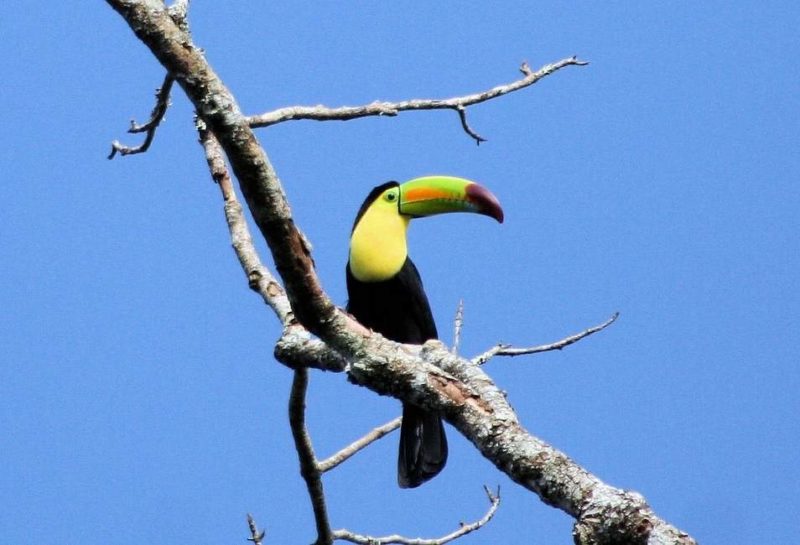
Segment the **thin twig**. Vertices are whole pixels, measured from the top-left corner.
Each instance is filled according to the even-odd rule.
[[[402,417],[398,417],[374,429],[364,436],[326,459],[318,463],[317,467],[320,472],[324,473],[336,467],[369,445],[400,427],[402,419]]]
[[[251,535],[247,540],[252,542],[256,545],[262,545],[262,542],[265,536],[265,530],[259,531],[257,527],[256,523],[252,515],[249,512],[247,515],[247,520],[249,528]]]
[[[284,289],[262,262],[257,252],[245,218],[242,207],[233,188],[232,181],[225,163],[224,153],[216,138],[207,128],[203,121],[197,117],[195,122],[211,176],[219,186],[224,200],[224,208],[226,220],[231,236],[234,251],[248,279],[249,287],[261,296],[266,303],[273,309],[283,324],[288,325],[291,319],[291,308]]]
[[[452,353],[457,356],[460,345],[464,314],[464,306],[463,299],[460,299],[457,308],[454,320],[454,333]]]
[[[367,536],[358,534],[342,529],[334,531],[334,539],[347,541],[361,545],[386,545],[396,543],[406,545],[443,545],[479,529],[490,521],[498,509],[500,502],[500,488],[494,494],[488,487],[484,486],[485,491],[490,502],[490,507],[483,517],[479,520],[469,524],[461,524],[458,530],[439,538],[429,539],[404,537],[396,534],[382,537]]]
[[[217,139],[207,128],[205,123],[197,117],[195,123],[212,178],[219,185],[224,201],[224,211],[234,250],[251,289],[260,295],[264,301],[273,309],[284,327],[283,335],[276,345],[275,353],[278,360],[294,368],[300,366],[339,371],[345,368],[346,360],[337,353],[331,350],[320,340],[312,337],[303,327],[296,323],[285,290],[268,268],[263,265],[253,241],[242,207],[238,200],[224,157],[222,149]],[[296,348],[301,343],[305,349],[301,351],[283,349],[288,345]]]
[[[151,113],[150,118],[146,123],[139,125],[135,120],[131,120],[131,125],[127,132],[133,134],[146,132],[145,140],[138,146],[128,146],[121,143],[117,140],[112,141],[112,149],[107,159],[113,159],[117,153],[124,156],[146,152],[150,146],[154,138],[156,130],[163,119],[170,102],[169,98],[172,86],[175,80],[172,75],[168,73],[165,77],[161,86],[156,92],[156,103]]]
[[[295,369],[291,390],[289,404],[289,419],[296,450],[299,458],[301,475],[305,481],[312,506],[318,535],[315,545],[329,545],[333,540],[333,536],[330,526],[321,476],[317,463],[310,437],[305,424],[305,398],[308,382],[308,369],[302,367]]]
[[[469,124],[467,120],[466,113],[466,108],[462,105],[460,105],[455,108],[458,114],[463,130],[470,136],[475,140],[477,145],[480,145],[481,142],[487,141],[487,139],[481,136],[472,129]]]
[[[463,130],[479,144],[486,140],[470,127],[466,118],[466,107],[484,102],[505,94],[531,86],[543,78],[567,66],[582,66],[589,64],[573,56],[545,66],[534,72],[525,62],[520,67],[523,77],[512,82],[477,93],[444,99],[415,99],[397,102],[376,101],[367,105],[332,108],[323,105],[311,106],[295,106],[282,108],[269,112],[248,117],[247,121],[251,127],[265,127],[286,121],[303,119],[320,121],[337,120],[345,120],[373,116],[396,116],[401,111],[448,109],[458,112]]]
[[[556,350],[560,350],[588,336],[598,332],[604,329],[616,321],[619,316],[619,312],[616,312],[606,321],[596,326],[591,327],[583,331],[565,338],[553,343],[524,348],[519,348],[504,344],[499,344],[493,347],[471,360],[474,365],[482,365],[495,356],[508,356],[512,357],[517,356]]]

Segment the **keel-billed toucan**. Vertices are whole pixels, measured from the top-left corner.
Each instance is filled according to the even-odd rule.
[[[437,337],[437,331],[418,271],[407,253],[407,229],[411,219],[449,212],[469,212],[486,215],[503,222],[503,212],[496,197],[485,188],[469,180],[446,176],[428,176],[401,183],[392,181],[374,188],[367,197],[357,214],[352,231],[346,275],[349,299],[347,310],[362,324],[390,339],[401,343],[420,344]],[[403,409],[398,465],[398,484],[404,488],[416,487],[439,473],[445,464],[447,456],[447,443],[440,415],[405,403]]]

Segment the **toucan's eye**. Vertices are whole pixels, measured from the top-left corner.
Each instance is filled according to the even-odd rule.
[[[397,192],[393,191],[387,193],[386,197],[385,197],[387,201],[392,202],[396,201],[397,199]]]

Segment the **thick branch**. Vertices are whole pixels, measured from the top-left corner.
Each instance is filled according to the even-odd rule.
[[[499,487],[496,493],[492,493],[487,486],[483,486],[490,503],[490,507],[481,519],[469,524],[461,524],[458,530],[439,538],[432,539],[410,538],[398,535],[379,537],[361,535],[342,529],[334,531],[334,539],[347,541],[361,545],[386,545],[391,544],[414,545],[442,545],[455,540],[481,528],[491,520],[499,507],[500,501]]]
[[[534,72],[530,68],[526,62],[519,68],[524,77],[507,84],[497,86],[486,91],[444,99],[415,99],[397,102],[383,102],[377,101],[366,105],[331,108],[322,105],[312,106],[292,106],[249,117],[248,121],[251,127],[264,127],[287,121],[304,119],[322,121],[336,120],[340,121],[372,116],[394,116],[403,111],[449,109],[457,111],[464,131],[479,143],[486,140],[468,126],[466,115],[466,108],[530,86],[547,76],[567,66],[582,66],[589,64],[573,56],[545,66]]]
[[[255,220],[271,250],[278,273],[284,279],[286,291],[296,317],[313,333],[324,338],[334,324],[340,321],[336,308],[323,291],[314,270],[314,264],[304,238],[294,225],[288,204],[278,178],[267,156],[254,135],[234,98],[205,59],[201,50],[194,45],[188,33],[177,25],[160,0],[106,0],[109,4],[125,18],[139,39],[145,43],[165,68],[178,82],[224,150]]]

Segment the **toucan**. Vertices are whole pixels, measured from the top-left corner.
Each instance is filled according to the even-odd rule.
[[[425,176],[402,183],[391,181],[374,188],[360,207],[352,227],[346,275],[348,298],[347,311],[363,325],[393,341],[409,344],[423,344],[428,340],[438,338],[436,327],[418,270],[407,254],[407,229],[411,219],[453,212],[469,212],[489,216],[502,223],[503,212],[498,200],[490,191],[475,182],[453,176]],[[427,411],[404,402],[398,458],[398,483],[401,488],[414,488],[437,475],[446,463],[448,448],[441,416],[438,412]]]

